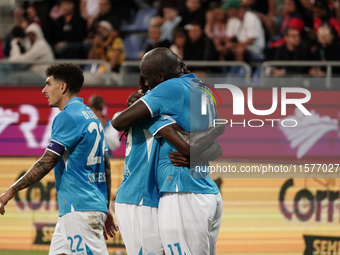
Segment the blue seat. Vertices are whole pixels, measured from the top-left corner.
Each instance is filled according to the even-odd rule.
[[[139,58],[139,53],[142,49],[142,39],[139,35],[133,34],[126,36],[123,41],[125,50],[126,60],[138,60]]]
[[[122,29],[123,32],[132,32],[136,31],[141,32],[147,31],[149,26],[150,21],[156,14],[156,9],[152,8],[146,8],[138,11],[134,20],[131,24],[124,27]]]

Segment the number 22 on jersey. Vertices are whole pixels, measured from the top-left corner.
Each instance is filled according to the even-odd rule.
[[[96,138],[93,145],[92,149],[88,157],[87,158],[87,165],[91,165],[100,164],[102,161],[102,156],[104,155],[95,156],[96,153],[98,149],[99,144],[101,140],[101,136],[100,133],[102,133],[104,129],[101,123],[99,123],[99,125],[95,122],[91,122],[88,127],[88,131],[92,134],[94,130],[96,133]],[[104,141],[102,142],[103,146],[102,150],[104,153],[105,147],[105,143]]]

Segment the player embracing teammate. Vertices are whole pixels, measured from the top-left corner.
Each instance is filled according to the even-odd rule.
[[[124,180],[117,193],[116,208],[117,220],[129,254],[184,254],[188,255],[207,254],[216,254],[216,242],[222,217],[222,200],[219,190],[214,182],[209,176],[198,176],[190,166],[189,157],[197,154],[201,160],[200,165],[204,166],[208,164],[207,160],[212,160],[220,156],[221,148],[213,141],[224,132],[224,127],[211,128],[215,113],[212,102],[208,103],[208,115],[201,115],[201,95],[200,82],[195,75],[187,72],[184,65],[173,52],[165,48],[156,48],[145,55],[141,61],[140,70],[142,85],[151,90],[124,111],[116,114],[112,121],[113,127],[120,131],[129,129],[127,143],[127,155],[131,157],[134,146],[141,146],[138,151],[145,151],[145,158],[138,157],[127,158],[124,167]],[[151,128],[143,126],[149,121],[160,124]],[[146,167],[129,167],[134,162],[144,163]],[[141,194],[136,195],[132,190],[137,191],[140,183],[143,183]],[[134,139],[138,131],[140,136],[144,136],[143,141]],[[145,198],[152,197],[153,204],[146,204]],[[135,181],[131,178],[134,173],[140,177]],[[131,191],[129,198],[126,194],[130,187]],[[158,227],[160,241],[155,232]],[[145,212],[145,207],[154,212]],[[157,191],[161,194],[157,205],[158,197]],[[133,202],[129,201],[131,197],[135,198]],[[152,234],[147,232],[152,229]]]

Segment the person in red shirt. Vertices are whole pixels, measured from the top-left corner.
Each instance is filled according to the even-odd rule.
[[[282,46],[285,42],[284,35],[287,28],[294,28],[298,30],[300,34],[305,26],[305,23],[303,19],[303,16],[305,12],[305,9],[301,3],[300,0],[286,0],[284,6],[283,11],[285,15],[280,29],[280,39],[274,41],[269,44],[269,48],[276,48]]]
[[[329,8],[329,3],[325,0],[315,0],[313,4],[313,15],[314,13],[313,22],[313,27],[316,34],[317,32],[322,25],[326,24],[332,29],[335,34],[336,32],[336,37],[340,40],[340,25],[338,21],[332,14]]]

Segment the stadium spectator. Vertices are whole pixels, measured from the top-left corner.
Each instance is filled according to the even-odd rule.
[[[14,12],[14,27],[19,26],[25,31],[29,23],[26,12],[25,11],[23,8],[17,8]],[[11,42],[13,38],[11,32],[8,32],[3,38],[3,49],[4,57],[7,58],[9,57],[11,49]]]
[[[158,0],[156,1],[151,1],[154,2],[153,5],[153,6],[157,8],[157,16],[163,17],[163,8],[168,5],[170,4],[170,5],[174,6],[178,9],[180,14],[182,14],[184,10],[185,6],[185,1],[181,0]],[[152,4],[151,2],[150,5]],[[146,2],[145,0],[144,2]]]
[[[189,26],[188,35],[188,40],[185,46],[183,56],[183,60],[200,60],[198,61],[207,60],[217,60],[217,53],[213,43],[211,39],[210,39],[205,36],[201,27],[198,23],[194,23]]]
[[[15,44],[19,47],[19,51],[21,54],[25,53],[27,49],[31,46],[31,43],[25,34],[25,30],[20,26],[16,26],[12,29],[11,33],[12,39],[13,37],[11,44]],[[18,52],[18,48],[16,47],[11,47],[11,49],[10,56],[17,53]]]
[[[250,59],[263,59],[263,50],[265,46],[265,40],[264,31],[262,27],[261,23],[259,19],[255,14],[251,12],[246,10],[246,8],[242,6],[240,0],[228,0],[221,8],[226,11],[230,18],[227,24],[227,28],[226,32],[227,36],[225,42],[224,51],[224,55],[227,59],[231,57],[239,61],[244,61]]]
[[[112,6],[112,13],[114,17],[117,17],[119,22],[118,27],[119,28],[123,25],[128,24],[130,20],[131,13],[135,12],[138,9],[136,4],[134,0],[111,0]]]
[[[163,9],[163,22],[161,25],[161,29],[162,39],[166,39],[169,41],[173,41],[173,30],[178,26],[182,19],[181,15],[180,17],[178,8],[174,6],[169,4],[170,5],[166,5]]]
[[[213,2],[211,5],[211,9],[207,11],[206,16],[206,24],[204,29],[205,35],[213,41],[216,49],[219,54],[219,59],[223,60],[223,55],[224,43],[226,36],[226,28],[227,18],[224,11],[221,9],[217,3]]]
[[[107,119],[107,108],[104,100],[101,96],[97,95],[93,95],[91,96],[90,96],[88,101],[88,105],[91,109],[96,115],[103,125],[104,129],[104,135],[105,141],[109,149],[108,153],[111,158],[112,156],[112,152],[119,148],[120,144],[119,136],[119,132],[111,126],[111,119]]]
[[[63,14],[63,12],[61,8],[60,9],[60,4],[58,1],[51,9],[49,13],[49,16],[54,22],[60,18]]]
[[[205,25],[205,11],[202,7],[202,5],[201,0],[186,0],[185,4],[185,8],[183,12],[180,16],[183,18],[180,24],[180,26],[184,27],[185,25],[193,23],[197,23],[203,28]]]
[[[32,23],[36,23],[41,27],[44,34],[45,39],[51,44],[49,45],[53,45],[54,39],[53,34],[53,30],[54,30],[52,21],[48,14],[48,11],[46,6],[47,5],[42,2],[34,2],[26,9],[28,19],[29,19],[30,24]]]
[[[11,43],[12,50],[8,61],[53,61],[54,59],[53,52],[49,44],[45,39],[42,31],[39,25],[32,23],[27,27],[26,31],[25,31],[31,43],[31,47],[27,49],[23,52],[23,49],[19,46],[22,39],[19,37],[14,38]],[[45,64],[36,64],[32,65],[28,71],[20,72],[14,72],[8,74],[7,78],[11,83],[18,84],[24,81],[25,83],[35,81],[43,82],[45,78],[44,73],[46,66]]]
[[[334,14],[334,15],[340,24],[340,1],[338,0],[333,0],[332,2],[331,0],[332,7],[332,11]]]
[[[55,30],[55,34],[56,42],[54,46],[55,53],[58,58],[69,59],[78,59],[83,57],[83,51],[82,42],[86,35],[86,21],[75,10],[75,4],[74,0],[61,0],[60,6],[64,14],[56,21]]]
[[[273,0],[246,0],[246,4],[251,11],[257,15],[266,31],[269,36],[274,36],[275,34],[274,18],[275,14],[275,4]]]
[[[301,61],[306,60],[304,61],[312,60],[312,54],[309,47],[301,43],[301,38],[298,29],[291,27],[286,30],[284,38],[286,43],[278,48],[277,48],[274,60],[280,61]],[[272,76],[277,77],[286,75],[297,74],[306,74],[309,68],[307,67],[287,67],[283,68],[279,67],[280,68],[273,68],[270,72]]]
[[[326,24],[335,32],[339,41],[340,41],[340,26],[338,20],[334,17],[330,11],[327,0],[315,0],[313,4],[313,12],[314,16],[313,21],[313,28],[316,33],[321,26],[321,25]]]
[[[331,28],[326,25],[322,25],[318,30],[317,34],[318,42],[318,46],[314,54],[314,60],[319,61],[339,61],[340,59],[340,46],[338,40],[335,39],[334,35],[331,30]],[[309,73],[313,76],[317,77],[321,77],[325,75],[326,69],[326,67],[314,67],[310,69]],[[339,74],[340,72],[340,68],[338,67],[333,67],[331,72]]]
[[[300,0],[285,0],[285,3],[283,9],[284,18],[283,19],[279,34],[276,39],[272,40],[272,41],[269,46],[270,48],[274,48],[282,46],[285,43],[284,38],[284,34],[287,28],[290,27],[296,28],[300,34],[305,26],[305,23],[301,14],[305,12],[304,8],[301,3]]]
[[[32,23],[37,23],[40,27],[41,25],[41,21],[38,15],[37,10],[34,4],[34,3],[29,6],[28,7],[26,11],[27,13],[28,18],[31,24]]]
[[[53,61],[54,58],[53,53],[51,48],[44,37],[42,30],[38,24],[32,23],[27,27],[26,31],[25,31],[28,37],[31,44],[30,48],[22,50],[27,44],[25,42],[19,43],[23,38],[18,36],[13,39],[11,44],[12,48],[11,53],[9,60],[14,61],[33,61],[37,60],[37,61],[41,60],[46,61]],[[46,66],[38,68],[38,64],[32,67],[32,70],[38,70],[44,73]],[[20,47],[19,44],[23,45],[23,47]]]
[[[98,25],[98,33],[89,54],[89,59],[101,59],[109,62],[111,67],[111,71],[119,72],[119,68],[121,64],[125,61],[125,54],[123,42],[122,38],[119,35],[118,31],[112,26],[110,22],[106,21],[101,21]],[[101,66],[99,69],[100,72],[105,72],[105,66]]]
[[[80,3],[80,11],[82,16],[87,22],[87,27],[90,28],[94,20],[97,16],[99,12],[99,0],[81,0]]]
[[[90,29],[90,31],[88,35],[88,38],[93,38],[94,35],[97,29],[99,22],[104,21],[109,21],[113,27],[117,28],[118,30],[120,27],[120,22],[117,16],[114,15],[112,9],[112,4],[110,0],[99,0],[99,12],[95,19],[94,19]]]
[[[111,23],[107,21],[101,21],[98,26],[98,32],[95,36],[93,44],[88,57],[90,59],[98,59],[107,61],[110,65],[112,73],[111,72],[112,84],[120,84],[119,76],[118,74],[120,66],[125,60],[125,54],[123,40],[119,36],[118,31],[112,27]],[[97,74],[91,74],[84,72],[86,82],[92,84],[101,83],[103,78],[103,74],[107,71],[105,65],[100,65]]]
[[[156,25],[150,25],[148,31],[148,37],[145,42],[142,50],[139,54],[140,60],[145,54],[145,53],[155,48],[160,47],[164,47],[169,48],[171,44],[168,39],[162,39],[161,36],[161,30],[160,26]]]
[[[19,26],[20,24],[21,19],[22,21],[23,16],[26,16],[27,18],[27,14],[24,8],[20,7],[19,7],[17,8],[16,8],[13,14],[14,22],[14,26]]]
[[[182,59],[183,59],[184,49],[186,43],[188,39],[187,33],[185,29],[181,27],[178,27],[174,29],[173,34],[173,42],[174,42],[170,47],[170,49]]]
[[[207,37],[211,39],[218,38],[224,38],[226,35],[226,26],[227,18],[224,12],[220,7],[219,9],[219,5],[214,2],[213,2],[210,9],[206,12],[206,24],[204,28],[204,31]]]

